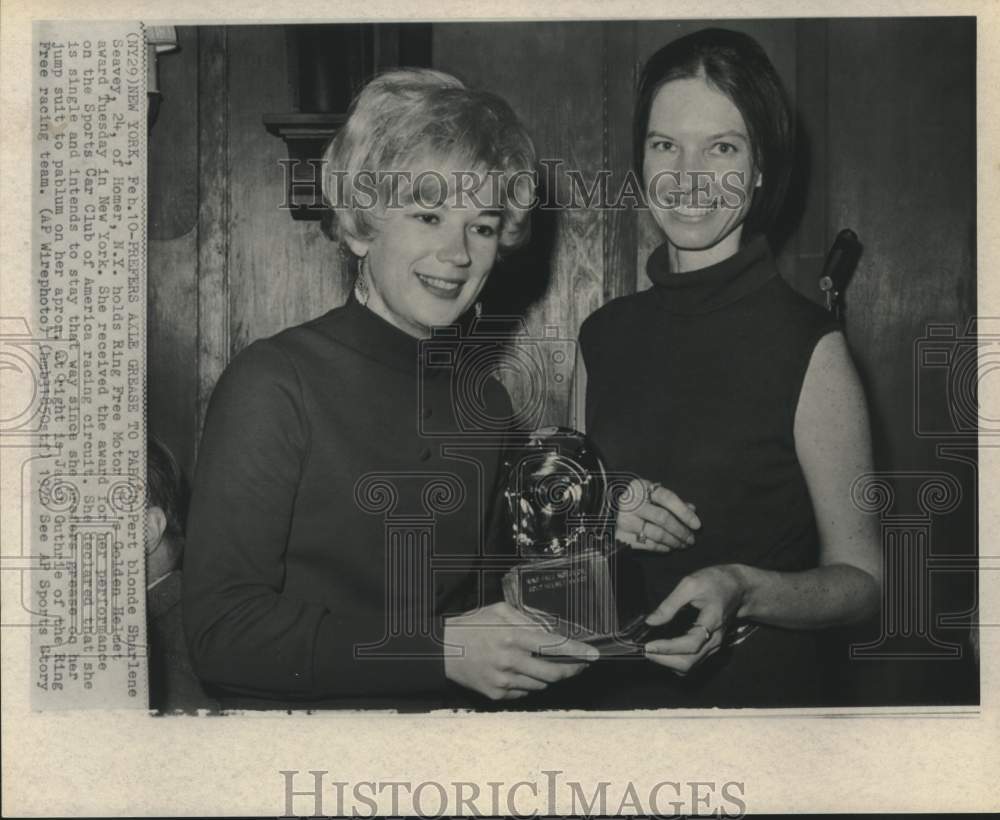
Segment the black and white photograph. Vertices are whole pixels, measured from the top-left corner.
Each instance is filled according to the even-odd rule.
[[[55,777],[54,793],[33,793],[6,730],[5,801],[18,816],[271,814],[289,816],[629,814],[741,816],[749,811],[994,809],[996,616],[989,456],[997,416],[990,270],[996,243],[984,194],[997,188],[985,59],[997,36],[988,4],[913,16],[833,16],[830,8],[734,16],[610,6],[556,17],[330,13],[111,13],[102,21],[17,9],[26,132],[5,126],[2,159],[29,203],[16,277],[4,273],[0,367],[5,393],[0,434],[4,494],[19,505],[4,521],[4,677],[20,722],[62,735],[60,761],[86,731],[104,751]],[[131,756],[172,755],[160,783],[131,783],[106,799],[81,794],[99,760],[119,743]],[[114,726],[140,727],[133,745]]]
[[[165,546],[150,553],[182,607],[191,669],[222,704],[253,708],[570,708],[597,709],[976,704],[976,488],[975,383],[960,371],[975,348],[975,19],[625,21],[178,27],[175,49],[157,55],[158,90],[150,140],[148,434],[192,482],[189,507],[178,486],[161,508]],[[505,594],[504,570],[552,559],[514,582]],[[557,648],[539,612],[564,616]],[[621,632],[641,613],[650,633],[638,641]],[[224,72],[224,82],[205,86],[206,72]]]

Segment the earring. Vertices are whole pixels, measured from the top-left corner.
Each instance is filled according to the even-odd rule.
[[[354,294],[356,300],[361,306],[366,306],[369,298],[369,290],[367,276],[367,257],[360,257],[359,269],[355,279]]]
[[[482,317],[483,309],[481,302],[477,301],[474,306],[474,310],[475,318],[478,319]]]

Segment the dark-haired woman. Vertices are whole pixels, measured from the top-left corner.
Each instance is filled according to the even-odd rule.
[[[617,537],[639,550],[653,626],[669,622],[686,604],[697,610],[694,626],[679,637],[650,641],[645,650],[650,663],[608,666],[590,676],[590,704],[602,707],[807,705],[818,703],[814,630],[859,621],[878,607],[880,580],[879,544],[876,526],[851,503],[851,482],[871,467],[869,428],[864,394],[839,326],[826,312],[795,293],[778,274],[766,236],[783,202],[792,156],[792,118],[780,78],[755,40],[737,32],[708,28],[673,42],[656,53],[644,67],[634,118],[635,157],[646,188],[650,210],[665,238],[646,264],[652,288],[609,303],[589,317],[580,334],[587,373],[587,427],[613,469],[638,475],[634,489],[642,501],[619,514]],[[732,646],[737,622],[758,626],[740,645]]]

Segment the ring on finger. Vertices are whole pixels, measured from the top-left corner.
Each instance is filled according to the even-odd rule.
[[[704,642],[708,642],[711,638],[713,633],[707,626],[701,623],[695,623],[694,626],[699,627],[705,631],[705,637]]]
[[[645,529],[648,522],[644,520],[637,534],[636,539],[638,543],[643,544],[647,543],[647,537],[645,534]]]

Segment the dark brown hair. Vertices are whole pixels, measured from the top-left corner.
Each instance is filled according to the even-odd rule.
[[[784,87],[771,61],[756,40],[744,33],[709,27],[671,42],[652,55],[644,66],[639,83],[633,123],[634,159],[637,173],[641,176],[651,107],[657,92],[671,80],[700,77],[729,98],[740,112],[748,130],[755,169],[763,175],[763,185],[755,191],[745,222],[744,238],[767,232],[772,226],[781,208],[788,187],[793,161],[794,141],[793,118]]]

